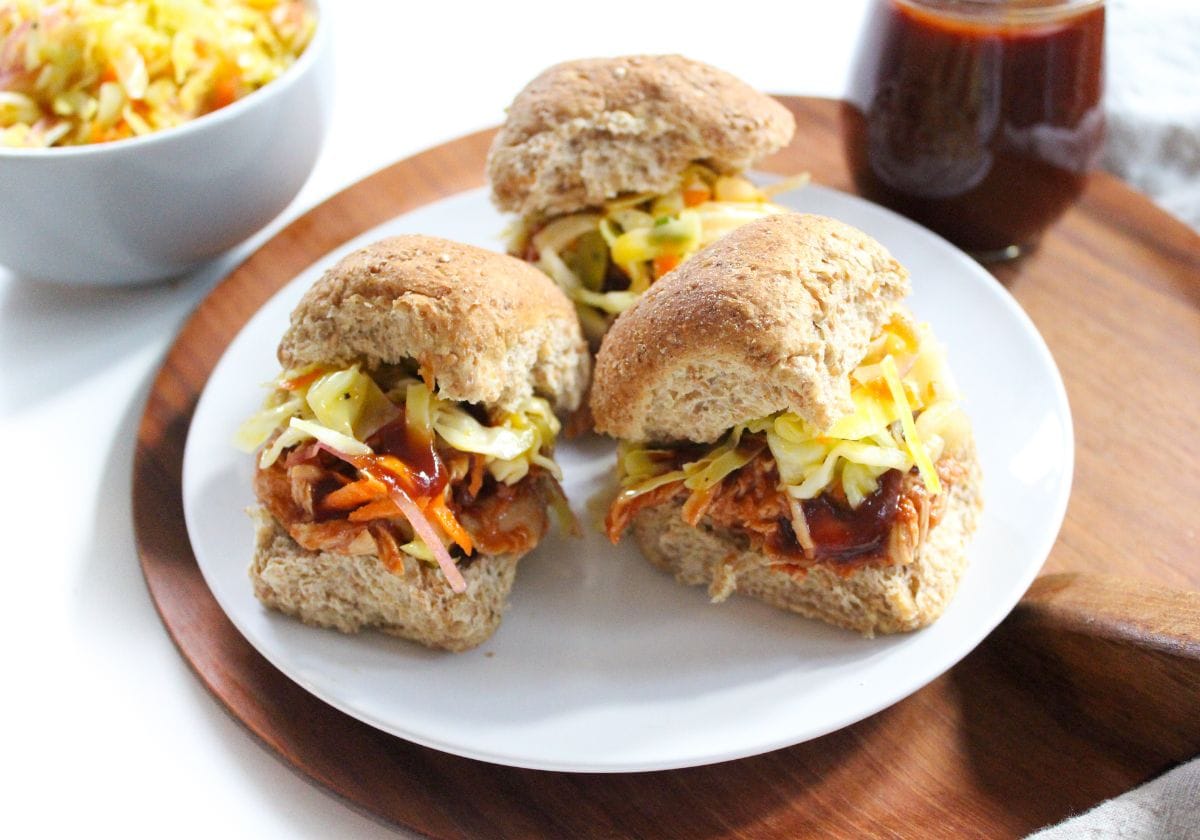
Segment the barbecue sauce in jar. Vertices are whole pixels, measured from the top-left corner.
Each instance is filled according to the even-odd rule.
[[[877,0],[856,56],[848,101],[843,106],[843,132],[847,158],[858,190],[866,197],[916,220],[983,260],[1015,257],[1036,243],[1042,231],[1077,199],[1101,150],[1104,132],[1102,104],[1105,9],[1102,0]]]

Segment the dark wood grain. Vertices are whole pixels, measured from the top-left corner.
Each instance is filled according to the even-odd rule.
[[[1184,660],[1200,661],[1200,592],[1180,591],[1136,580],[1106,575],[1069,573],[1045,575],[1039,578],[1026,594],[1014,618],[1023,633],[1031,634],[1037,631],[1060,638],[1070,634],[1087,637],[1154,654],[1158,653]]]
[[[227,621],[200,577],[184,528],[180,490],[183,443],[196,399],[226,344],[267,297],[324,253],[364,230],[428,201],[480,184],[488,131],[402,161],[335,196],[288,226],[217,287],[186,324],[153,384],[139,432],[134,472],[134,518],[142,567],[164,624],[195,673],[235,717],[290,764],[355,807],[435,837],[939,837],[1016,837],[1127,790],[1200,750],[1198,683],[1168,662],[1184,658],[1152,644],[1137,645],[1110,620],[1108,639],[1077,622],[1088,599],[1053,598],[1041,582],[1010,620],[958,666],[911,697],[860,723],[812,742],[736,762],[662,773],[601,775],[540,772],[494,766],[425,749],[360,724],[304,692],[261,658]],[[1200,492],[1200,443],[1194,411],[1200,395],[1200,237],[1115,179],[1098,174],[1077,207],[1051,229],[1036,254],[995,271],[1039,326],[1061,367],[1073,409],[1078,448],[1074,490],[1063,530],[1045,571],[1119,575],[1140,585],[1200,590],[1195,514]],[[788,98],[799,124],[796,141],[764,166],[779,171],[809,170],[825,186],[851,189],[840,148],[836,102]],[[1083,668],[1100,643],[1111,668]]]
[[[1037,686],[1055,699],[1047,708],[1058,726],[1085,734],[1112,755],[1123,756],[1125,761],[1171,763],[1200,752],[1200,728],[1195,721],[1200,702],[1200,593],[1176,590],[1136,580],[1105,575],[1065,573],[1044,575],[1036,581],[1007,622],[988,641],[1006,652],[1005,666],[1014,680],[1025,674],[1038,674]]]

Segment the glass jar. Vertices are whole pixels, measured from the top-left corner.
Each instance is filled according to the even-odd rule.
[[[866,197],[891,208],[936,231],[981,260],[1013,258],[1034,246],[1043,231],[1077,199],[1102,149],[1104,133],[1103,102],[1104,0],[877,0],[859,44],[842,121],[846,154],[857,188]]]

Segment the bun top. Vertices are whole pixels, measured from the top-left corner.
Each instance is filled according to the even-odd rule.
[[[598,353],[590,403],[597,431],[635,442],[714,441],[732,426],[786,409],[823,429],[853,409],[848,377],[909,287],[908,272],[876,241],[849,225],[821,216],[788,213],[762,218],[733,231],[655,283],[610,327]]]
[[[465,244],[427,236],[409,235],[386,239],[349,254],[332,267],[304,294],[278,347],[278,358],[285,369],[312,363],[346,365],[358,362],[370,369],[411,360],[432,375],[437,391],[444,397],[508,411],[533,393],[544,396],[558,409],[568,411],[577,408],[588,380],[589,356],[573,306],[552,281],[536,269],[520,260]]]
[[[488,171],[496,207],[526,216],[563,214],[599,204],[623,194],[641,192],[663,193],[672,190],[686,165],[699,161],[724,174],[741,170],[788,143],[794,131],[794,118],[784,106],[721,70],[675,55],[586,59],[559,64],[543,72],[518,94],[489,152]]]

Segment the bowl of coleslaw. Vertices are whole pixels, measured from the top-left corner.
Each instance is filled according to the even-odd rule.
[[[0,263],[24,279],[95,285],[123,285],[152,282],[182,275],[254,235],[290,204],[311,173],[327,129],[332,78],[330,34],[319,0],[75,0],[51,4],[38,0],[0,1]]]

